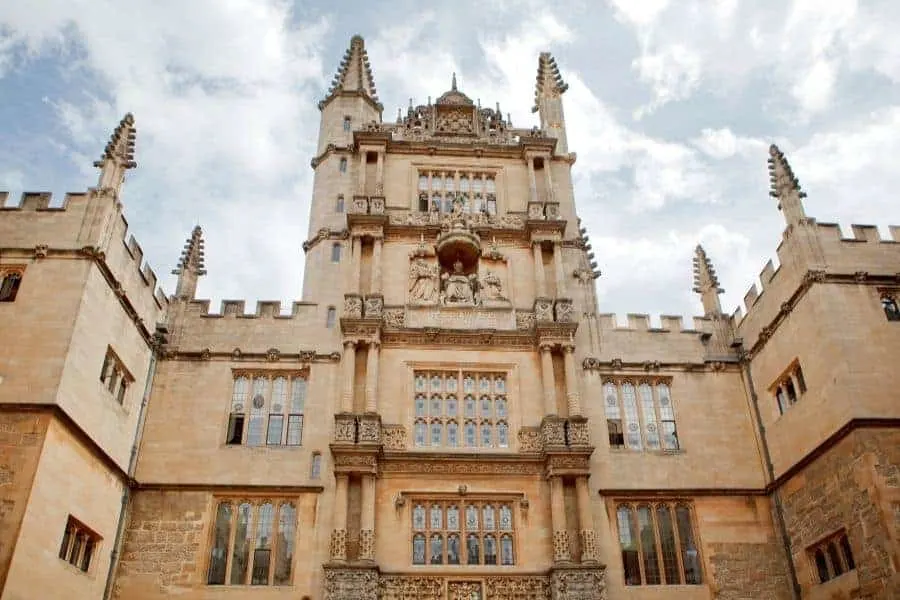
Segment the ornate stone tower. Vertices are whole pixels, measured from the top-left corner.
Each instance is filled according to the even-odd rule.
[[[459,89],[454,73],[450,89],[425,105],[412,105],[391,124],[382,123],[362,40],[355,37],[322,108],[322,126],[307,256],[306,297],[340,307],[339,334],[342,353],[331,447],[335,485],[329,559],[325,566],[326,599],[372,598],[421,598],[505,598],[507,589],[527,598],[598,598],[604,588],[604,568],[600,563],[588,477],[592,446],[581,398],[577,354],[591,336],[579,332],[575,306],[593,302],[593,294],[579,293],[573,301],[573,281],[594,282],[575,214],[560,94],[567,89],[550,55],[540,55],[536,95],[542,128],[515,129],[498,109],[479,107]]]

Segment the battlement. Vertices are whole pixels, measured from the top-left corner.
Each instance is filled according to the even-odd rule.
[[[710,319],[703,316],[697,316],[691,317],[694,328],[685,328],[684,324],[685,318],[681,315],[659,315],[660,327],[652,326],[650,314],[627,313],[625,325],[621,325],[618,315],[614,313],[603,313],[598,315],[598,324],[602,330],[647,332],[656,334],[675,333],[698,334],[711,330],[708,324]]]
[[[891,239],[883,239],[878,229],[878,226],[865,224],[851,224],[850,227],[854,237],[845,237],[839,224],[835,223],[816,223],[817,229],[823,243],[834,242],[841,242],[851,244],[862,242],[882,243],[891,244],[900,242],[900,226],[894,225],[888,225],[888,229],[891,235]]]
[[[10,194],[8,191],[0,191],[0,211],[65,211],[75,204],[83,204],[88,200],[89,194],[85,192],[70,192],[65,194],[63,202],[60,206],[51,206],[53,198],[53,193],[48,191],[22,192],[18,205],[7,205]]]
[[[246,300],[222,300],[219,313],[210,313],[211,300],[206,299],[190,300],[185,315],[211,318],[232,318],[253,319],[262,318],[285,319],[293,319],[299,315],[305,316],[310,313],[314,313],[318,305],[310,302],[295,301],[291,303],[291,311],[287,314],[282,314],[282,301],[256,301],[256,311],[252,313],[245,313]]]

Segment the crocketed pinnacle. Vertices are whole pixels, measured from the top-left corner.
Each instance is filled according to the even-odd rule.
[[[94,162],[95,167],[102,168],[106,160],[113,160],[120,169],[134,169],[137,165],[134,158],[136,131],[134,124],[134,116],[127,112],[113,132],[100,159]]]
[[[351,39],[350,47],[346,51],[333,80],[327,96],[324,101],[326,102],[331,98],[343,92],[361,93],[366,96],[380,108],[381,106],[378,100],[370,63],[364,44],[363,38],[355,34]]]
[[[783,213],[788,225],[798,224],[805,216],[802,200],[807,194],[801,189],[800,184],[785,156],[776,145],[772,144],[769,148],[768,166],[770,177],[770,195],[778,200],[778,207]]]
[[[201,226],[197,225],[193,230],[191,236],[187,239],[176,269],[172,271],[173,274],[180,275],[185,271],[189,270],[198,275],[205,275],[206,273],[204,262],[204,243]]]
[[[720,287],[716,272],[703,247],[698,244],[695,249],[695,255],[693,260],[694,282],[693,292],[700,294],[706,316],[718,315],[722,312],[718,296],[725,291]]]
[[[568,88],[568,84],[564,83],[555,60],[549,52],[542,52],[539,56],[535,95],[535,102],[532,112],[539,111],[540,97],[556,97],[565,92]]]

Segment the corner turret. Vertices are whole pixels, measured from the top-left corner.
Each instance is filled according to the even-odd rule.
[[[722,314],[719,295],[725,291],[719,286],[719,282],[714,268],[702,246],[697,244],[693,261],[694,279],[694,292],[699,294],[704,308],[704,314],[708,317],[714,317]]]
[[[532,112],[539,112],[541,127],[549,136],[557,139],[556,155],[568,155],[568,150],[564,115],[561,96],[569,87],[562,78],[555,60],[549,52],[542,52],[539,57],[535,94],[535,102]]]
[[[193,230],[191,235],[186,242],[177,267],[172,273],[178,276],[175,294],[176,299],[189,301],[195,298],[197,285],[199,276],[205,275],[207,272],[204,267],[204,243],[201,226],[197,225]]]
[[[797,225],[806,219],[802,199],[806,197],[800,186],[799,181],[794,174],[789,163],[784,155],[776,145],[771,144],[769,150],[768,166],[771,186],[770,195],[778,200],[778,207],[783,213],[787,225]]]

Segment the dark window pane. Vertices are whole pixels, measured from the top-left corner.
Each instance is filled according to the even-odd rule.
[[[279,512],[279,519],[277,545],[277,551],[273,581],[274,585],[290,585],[294,546],[294,539],[296,523],[296,510],[291,504],[281,504]]]
[[[884,297],[882,300],[882,304],[887,320],[892,321],[900,321],[900,308],[893,297]]]
[[[0,302],[12,302],[15,300],[21,280],[21,275],[17,273],[10,273],[2,280],[2,284],[0,284]]]
[[[284,417],[283,415],[275,414],[270,414],[267,435],[267,445],[280,445],[282,436]]]
[[[486,565],[497,565],[497,550],[496,541],[493,535],[487,535],[484,539],[484,557]]]
[[[837,548],[834,542],[828,543],[827,549],[828,557],[831,563],[833,572],[835,577],[841,575],[844,571],[838,552]]]
[[[254,552],[254,559],[251,583],[253,585],[268,585],[268,577],[270,557],[270,549],[256,549]]]
[[[74,532],[74,538],[69,556],[68,557],[68,562],[73,565],[76,565],[80,554],[84,536],[79,532]]]
[[[448,536],[448,564],[455,565],[460,565],[460,542],[458,534],[452,534]]]
[[[111,356],[107,353],[104,358],[103,364],[101,369],[100,380],[101,382],[105,382],[109,370],[111,365]]]
[[[480,542],[477,536],[470,534],[467,538],[466,546],[467,558],[467,564],[480,564]]]
[[[657,518],[662,555],[663,566],[665,577],[666,584],[682,584],[681,575],[678,564],[677,554],[671,512],[668,506],[662,505],[657,508]]]
[[[212,548],[210,552],[210,559],[208,571],[207,583],[213,585],[225,583],[225,579],[227,559],[227,554],[232,516],[232,506],[227,503],[220,503],[217,510]]]
[[[117,400],[119,404],[124,404],[124,400],[128,385],[127,381],[123,378],[120,383],[119,389],[118,391]]]
[[[801,394],[806,392],[807,388],[803,374],[802,369],[798,365],[795,371],[794,375],[797,381],[798,386]]]
[[[626,506],[620,506],[617,511],[617,516],[619,535],[619,539],[622,555],[624,573],[626,585],[641,585],[641,580],[638,551],[632,512],[631,508]]]
[[[815,551],[814,557],[816,565],[819,581],[823,583],[829,580],[830,577],[825,556],[821,549]]]
[[[621,419],[607,419],[609,441],[610,447],[624,447],[624,434]]]
[[[797,396],[792,380],[788,379],[785,383],[785,388],[788,400],[790,404],[794,404],[797,400]]]
[[[242,443],[243,439],[243,435],[245,415],[237,413],[232,413],[229,418],[228,433],[227,432],[226,444],[231,445],[238,445]]]
[[[678,506],[676,509],[676,517],[679,539],[681,544],[682,560],[684,568],[685,580],[685,584],[700,584],[702,580],[702,572],[698,548],[693,534],[690,511],[686,506]]]
[[[416,534],[413,538],[413,565],[425,565],[425,537],[421,534]]]
[[[94,547],[94,541],[91,537],[86,537],[80,567],[82,571],[87,572],[89,568],[91,560]]]
[[[430,541],[430,564],[443,564],[443,539],[441,535],[437,534],[432,534]]]
[[[840,543],[841,549],[847,569],[851,570],[855,569],[855,564],[852,553],[852,552],[847,535],[842,535],[840,539]]]
[[[63,537],[58,555],[60,559],[66,560],[67,558],[70,543],[71,539],[72,529],[71,521],[67,523],[67,525]]]
[[[501,537],[501,565],[514,565],[513,540],[509,535],[505,535]]]
[[[640,506],[637,510],[640,538],[645,579],[645,582],[652,585],[661,583],[661,579],[656,548],[656,544],[651,511],[649,507],[645,506]]]

